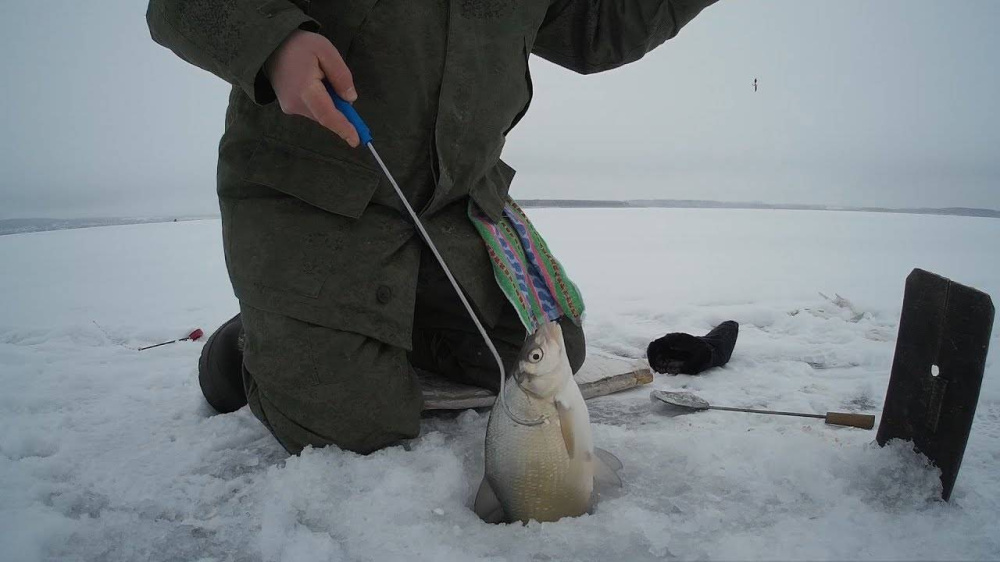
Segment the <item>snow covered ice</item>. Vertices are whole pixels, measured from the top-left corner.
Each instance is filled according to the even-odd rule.
[[[905,277],[916,266],[1000,296],[1000,220],[980,218],[823,212],[671,209],[587,210],[536,209],[529,212],[580,287],[588,303],[587,331],[591,348],[639,359],[649,341],[672,330],[700,334],[727,318],[741,323],[740,338],[730,364],[699,376],[659,376],[648,387],[589,401],[596,442],[623,459],[626,488],[621,496],[602,502],[594,515],[547,524],[495,526],[484,524],[469,509],[482,469],[486,414],[471,411],[428,418],[419,440],[364,457],[327,447],[290,458],[247,409],[215,416],[203,402],[195,375],[201,343],[183,342],[139,353],[130,349],[183,336],[197,326],[209,332],[238,310],[224,269],[218,220],[209,220],[0,236],[0,557],[4,560],[380,560],[915,559],[1000,559],[1000,375],[996,360],[1000,329],[995,329],[977,416],[951,503],[941,502],[938,473],[906,444],[874,446],[875,432],[827,426],[820,421],[712,411],[669,417],[648,401],[650,389],[690,391],[717,405],[823,413],[833,410],[879,413],[888,381]],[[835,293],[851,302],[834,304]]]

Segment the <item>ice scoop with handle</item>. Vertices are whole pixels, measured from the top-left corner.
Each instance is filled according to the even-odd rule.
[[[825,414],[814,414],[728,407],[715,406],[694,394],[685,392],[675,392],[655,390],[651,392],[650,398],[680,408],[694,411],[711,409],[773,415],[791,416],[824,419],[827,424],[832,425],[854,427],[864,429],[873,429],[875,420],[875,415],[835,412],[829,412]]]

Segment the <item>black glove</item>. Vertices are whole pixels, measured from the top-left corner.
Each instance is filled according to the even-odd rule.
[[[658,373],[681,374],[697,374],[707,369],[723,365],[730,360],[738,335],[739,326],[737,322],[729,320],[719,325],[704,336],[699,337],[684,333],[670,333],[650,343],[647,349],[647,355],[651,368]]]

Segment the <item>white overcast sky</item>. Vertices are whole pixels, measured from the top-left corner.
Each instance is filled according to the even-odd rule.
[[[508,140],[504,158],[519,170],[513,192],[518,198],[658,198],[888,206],[962,206],[1000,208],[1000,0],[722,0],[693,21],[680,35],[637,63],[602,75],[582,77],[533,57],[534,101],[525,119]],[[214,189],[217,142],[221,133],[228,86],[209,74],[188,65],[150,40],[144,18],[146,3],[132,0],[69,1],[5,0],[0,5],[0,218],[187,215],[217,213]]]

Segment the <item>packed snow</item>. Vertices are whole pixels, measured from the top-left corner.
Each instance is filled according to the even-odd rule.
[[[976,420],[951,502],[941,502],[938,472],[906,443],[877,447],[873,431],[827,426],[818,420],[711,411],[672,416],[648,400],[652,389],[690,391],[717,405],[823,413],[834,410],[880,414],[892,360],[905,276],[916,266],[1000,296],[1000,219],[796,211],[665,209],[534,210],[530,214],[583,292],[588,304],[587,332],[592,349],[640,360],[649,341],[673,330],[701,334],[728,318],[740,322],[740,338],[729,365],[697,376],[658,376],[650,386],[589,401],[596,442],[623,460],[624,493],[601,503],[596,514],[544,524],[493,526],[479,521],[469,508],[482,474],[486,412],[468,411],[425,419],[421,438],[365,457],[328,447],[290,458],[247,409],[215,416],[202,399],[195,373],[201,343],[184,342],[137,353],[134,348],[183,336],[197,326],[209,332],[238,310],[224,269],[218,220],[108,227],[0,236],[0,558],[7,560],[411,560],[884,559],[1000,559],[1000,372],[996,362],[1000,329],[995,330]]]

